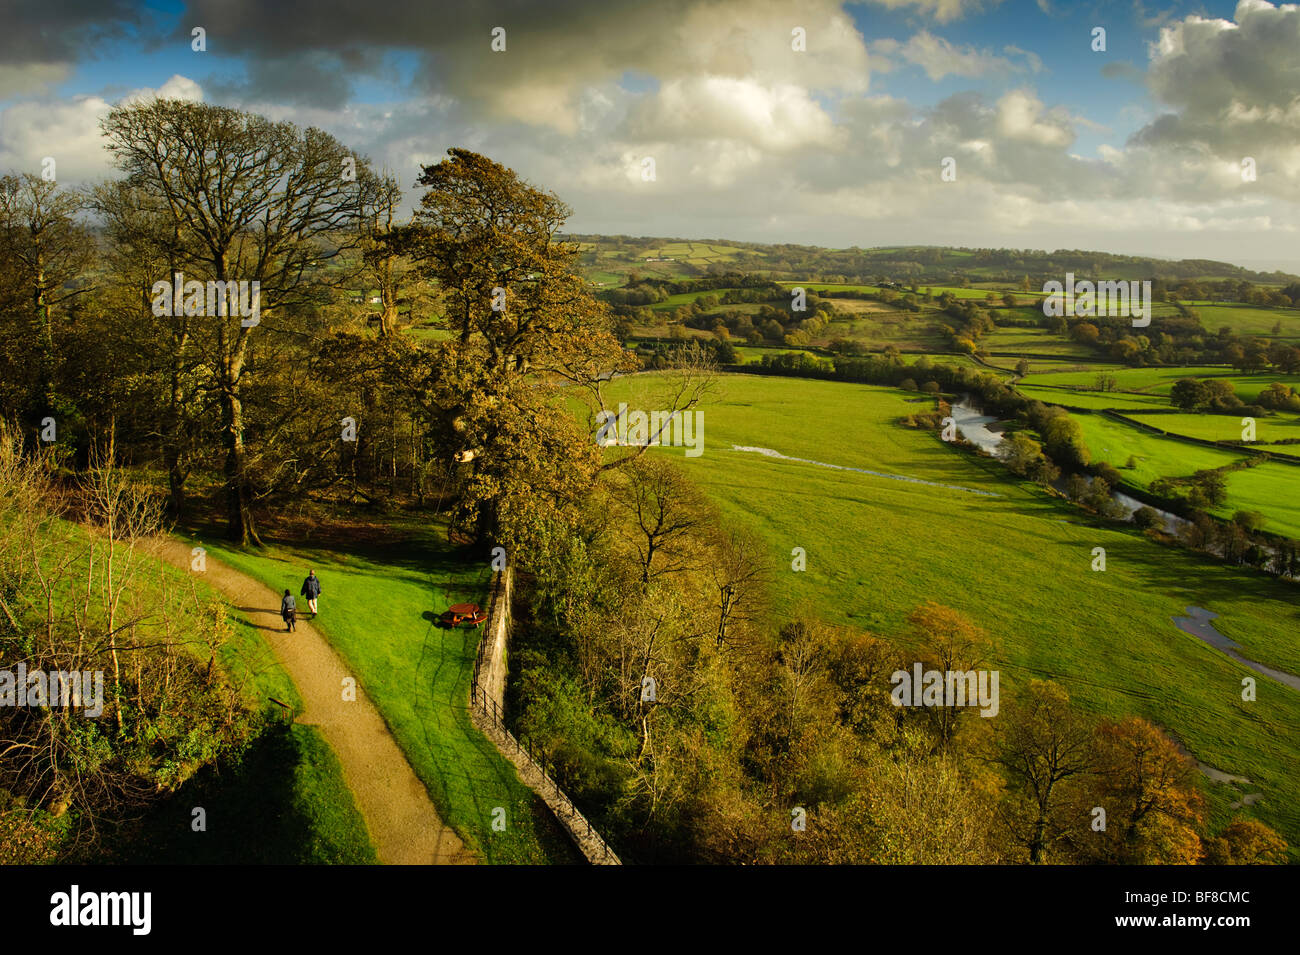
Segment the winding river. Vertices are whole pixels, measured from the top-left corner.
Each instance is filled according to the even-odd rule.
[[[1183,631],[1194,636],[1246,666],[1293,689],[1300,690],[1300,676],[1263,665],[1243,655],[1238,644],[1218,631],[1211,623],[1219,614],[1194,606],[1188,606],[1186,617],[1173,618],[1174,624]],[[959,433],[972,443],[991,454],[995,451],[1002,437],[1000,433],[989,428],[997,419],[983,414],[964,397],[961,403],[952,405],[952,411]],[[1175,533],[1190,522],[1179,516],[1153,507],[1164,518],[1168,533]],[[1117,491],[1111,496],[1128,511],[1128,520],[1143,505],[1140,501]]]
[[[988,427],[999,419],[984,414],[970,402],[969,396],[964,396],[960,402],[951,405],[953,417],[959,433],[968,441],[990,454],[995,454],[1003,434]],[[1111,497],[1126,510],[1127,520],[1131,521],[1135,512],[1145,505],[1134,498],[1121,492],[1114,492]],[[1165,522],[1165,531],[1174,534],[1189,523],[1183,517],[1153,507]]]
[[[1196,606],[1188,606],[1187,611],[1188,616],[1173,618],[1174,624],[1180,629],[1200,639],[1207,644],[1221,651],[1233,659],[1252,669],[1296,690],[1300,690],[1300,676],[1266,666],[1250,659],[1240,653],[1240,645],[1218,631],[1211,622],[1220,615]]]
[[[1300,676],[1263,665],[1241,654],[1239,645],[1219,632],[1210,622],[1219,615],[1199,607],[1191,606],[1187,608],[1188,616],[1172,618],[1176,626],[1253,670],[1296,690],[1300,690]],[[994,454],[1003,434],[988,427],[997,422],[996,418],[984,414],[965,397],[960,402],[952,405],[952,414],[958,431],[964,438],[984,451]],[[732,445],[734,451],[758,454],[775,459],[864,474],[915,484],[950,489],[987,497],[1001,497],[996,493],[926,480],[905,475],[877,471],[788,456],[770,448]],[[1122,493],[1114,493],[1112,497],[1128,511],[1128,520],[1144,504]],[[1165,519],[1167,531],[1174,533],[1189,522],[1175,514],[1153,508]]]

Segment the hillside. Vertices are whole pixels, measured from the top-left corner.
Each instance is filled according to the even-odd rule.
[[[791,244],[760,244],[721,239],[692,239],[572,234],[565,237],[581,245],[583,273],[601,288],[625,284],[631,274],[647,278],[684,279],[730,271],[749,272],[777,280],[800,280],[844,284],[872,283],[886,277],[897,281],[944,284],[968,278],[972,284],[994,283],[1019,285],[1027,275],[1033,286],[1040,288],[1044,280],[1062,277],[1067,271],[1106,278],[1172,280],[1182,279],[1247,281],[1258,284],[1284,286],[1300,280],[1296,273],[1261,272],[1224,262],[1200,259],[1175,260],[1121,255],[1095,250],[1053,250],[930,247],[922,246],[835,249]]]

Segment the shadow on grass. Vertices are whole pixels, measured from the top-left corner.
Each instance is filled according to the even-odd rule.
[[[1108,549],[1108,560],[1113,560],[1116,555],[1122,559],[1126,572],[1157,590],[1182,594],[1189,598],[1195,597],[1204,602],[1223,601],[1237,602],[1245,598],[1263,601],[1267,600],[1293,603],[1300,592],[1295,584],[1278,578],[1264,571],[1246,566],[1235,566],[1215,557],[1190,550],[1176,543],[1153,541],[1130,529],[1123,544],[1112,544]],[[1170,573],[1176,566],[1179,572]]]
[[[249,545],[248,550],[274,559],[272,552],[278,547],[345,561],[355,559],[414,570],[422,573],[455,574],[474,561],[479,552],[476,548],[449,543],[441,534],[443,525],[436,515],[398,513],[375,517],[371,522],[362,523],[328,520],[314,526],[313,533],[303,533],[301,525],[290,523],[282,527],[266,526],[261,533],[264,550]],[[196,513],[176,529],[236,549],[240,548],[228,540],[224,523],[205,513]],[[308,567],[300,566],[300,576],[305,577]],[[487,555],[484,551],[482,563],[487,564]],[[285,560],[286,564],[296,566],[296,562]],[[397,527],[384,521],[397,521]]]
[[[513,766],[498,752],[494,744],[475,727],[467,709],[468,689],[481,633],[478,628],[444,629],[431,624],[426,630],[413,689],[414,708],[421,713],[429,759],[435,767],[434,800],[440,807],[451,804],[450,785],[456,784],[472,803],[480,849],[490,863],[511,863],[543,861],[520,856],[520,848],[533,841],[541,847],[549,864],[578,864],[585,861],[543,801],[519,780]],[[460,747],[438,739],[428,728],[437,720],[453,720],[461,740]],[[490,824],[501,808],[505,810],[506,829],[498,833]],[[442,691],[435,696],[430,690],[436,686]]]
[[[322,751],[329,749],[314,728],[273,723],[237,758],[231,758],[198,772],[175,793],[141,820],[120,832],[113,861],[128,864],[367,864],[377,862],[363,825],[345,790],[333,787],[323,778]],[[195,808],[204,809],[206,831],[194,831]]]

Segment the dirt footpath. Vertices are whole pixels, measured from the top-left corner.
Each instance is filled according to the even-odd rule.
[[[262,630],[270,647],[294,683],[304,704],[296,722],[318,727],[342,764],[344,778],[365,820],[380,861],[385,864],[463,864],[477,861],[450,827],[441,820],[423,785],[358,681],[355,702],[342,699],[343,679],[353,675],[331,646],[305,618],[311,616],[304,600],[299,599],[299,618],[294,633],[286,633],[279,612],[281,596],[259,582],[208,556],[202,579],[226,597],[250,623]],[[170,538],[159,548],[159,557],[188,572],[191,559],[191,544]]]

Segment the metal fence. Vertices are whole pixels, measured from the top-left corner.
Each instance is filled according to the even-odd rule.
[[[547,759],[546,754],[533,747],[530,741],[520,741],[505,724],[502,712],[496,701],[484,692],[476,692],[472,684],[471,698],[477,713],[505,738],[511,751],[503,754],[517,763],[526,763],[541,779],[541,788],[534,787],[591,862],[605,864],[622,864],[600,834],[559,785],[554,776],[554,764]]]
[[[470,684],[471,710],[506,741],[505,749],[498,744],[503,756],[540,779],[540,785],[532,787],[547,804],[590,862],[594,864],[621,864],[621,860],[558,784],[554,764],[542,750],[533,747],[530,741],[521,742],[505,723],[503,710],[500,704],[480,682],[500,614],[506,614],[508,627],[510,610],[504,589],[507,573],[497,573],[493,582],[489,602],[489,613],[477,651]]]

